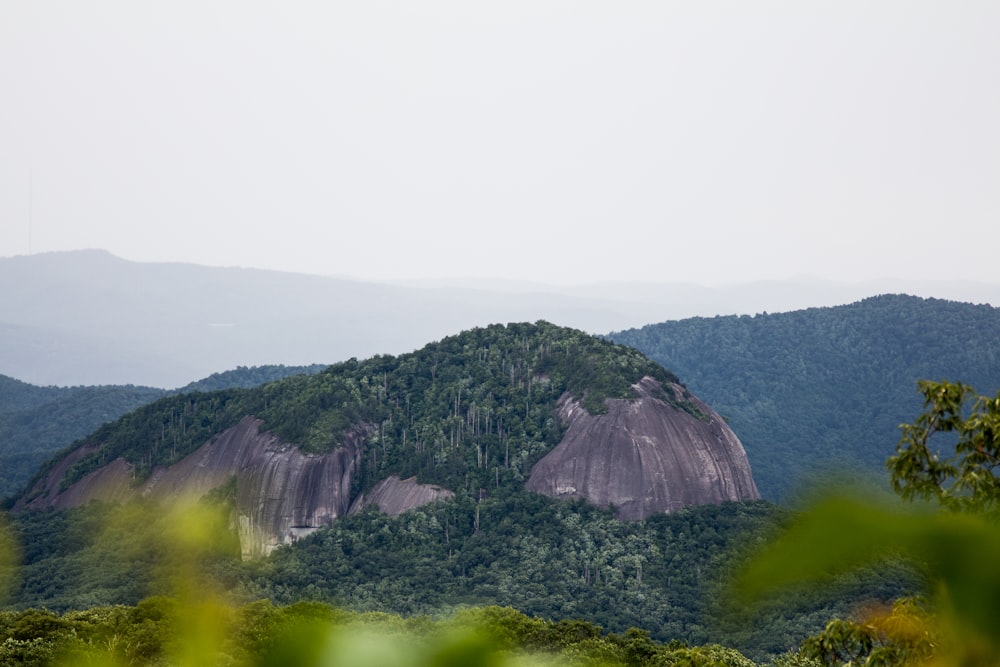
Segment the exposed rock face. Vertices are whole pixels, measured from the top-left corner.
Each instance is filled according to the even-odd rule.
[[[368,506],[375,505],[383,512],[391,516],[396,516],[410,509],[441,499],[451,498],[455,495],[452,491],[433,485],[425,485],[417,483],[415,477],[402,480],[397,476],[393,475],[379,482],[366,494],[362,494],[355,500],[350,509],[350,515],[361,511]]]
[[[148,479],[136,487],[131,465],[120,458],[90,474],[63,491],[59,491],[59,482],[69,468],[87,452],[78,450],[59,463],[48,476],[19,502],[15,510],[50,507],[65,508],[81,505],[93,500],[116,502],[139,496],[166,499],[188,496],[197,498],[236,479],[236,520],[244,558],[268,554],[276,545],[289,543],[347,514],[351,507],[351,485],[358,468],[369,427],[359,426],[349,432],[341,447],[326,455],[308,455],[271,433],[259,431],[261,421],[247,416],[235,426],[216,436],[197,450],[172,466],[155,469]],[[373,488],[367,501],[360,498],[355,505],[376,504],[390,514],[397,514],[423,503],[451,493],[446,490],[391,478]]]
[[[659,512],[669,512],[691,505],[755,499],[759,497],[742,444],[720,416],[694,397],[688,399],[709,418],[704,421],[655,397],[661,386],[648,376],[635,385],[640,398],[607,400],[609,411],[603,415],[592,415],[567,394],[560,398],[558,412],[567,429],[562,441],[534,466],[527,484],[529,490],[559,498],[582,498],[598,506],[613,505],[620,519],[638,520]],[[683,388],[677,384],[664,388],[680,399]]]

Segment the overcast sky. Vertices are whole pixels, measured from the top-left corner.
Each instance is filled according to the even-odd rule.
[[[186,2],[0,0],[0,256],[100,247],[128,259],[258,267],[379,279],[476,276],[572,283],[612,280],[739,282],[807,274],[835,279],[932,276],[1000,282],[997,254],[1000,199],[1000,1],[677,2],[421,1],[381,2]]]

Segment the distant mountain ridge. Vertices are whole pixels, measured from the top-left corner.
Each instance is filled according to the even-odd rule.
[[[963,381],[984,394],[994,395],[1000,387],[1000,308],[902,295],[881,295],[847,305],[775,314],[697,318],[662,323],[610,334],[611,339],[634,347],[682,376],[691,389],[727,417],[746,448],[761,494],[772,500],[784,500],[805,474],[829,467],[859,471],[884,478],[883,462],[894,450],[900,435],[897,425],[914,420],[923,407],[915,385],[921,379]]]
[[[458,331],[499,322],[546,320],[597,334],[683,317],[785,310],[850,302],[887,289],[1000,304],[1000,286],[965,283],[834,283],[814,280],[776,281],[714,287],[681,283],[648,284],[610,283],[569,287],[488,281],[388,284],[253,269],[209,267],[189,264],[129,262],[102,251],[90,250],[0,258],[0,373],[39,385],[84,385],[129,384],[174,388],[224,368],[240,366],[325,364],[384,353],[400,354]]]

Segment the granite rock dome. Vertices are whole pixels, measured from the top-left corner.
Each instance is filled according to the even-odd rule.
[[[643,519],[655,513],[672,511],[691,505],[759,499],[743,445],[720,416],[676,383],[663,388],[655,379],[646,377],[634,386],[637,399],[607,399],[608,413],[592,416],[572,396],[564,395],[558,403],[558,414],[567,429],[560,443],[533,467],[526,488],[556,498],[582,498],[596,505],[614,507],[618,517],[627,520]],[[687,400],[688,410],[676,406],[680,399]]]

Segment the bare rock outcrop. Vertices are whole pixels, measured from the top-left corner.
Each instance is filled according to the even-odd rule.
[[[530,490],[558,498],[582,498],[598,506],[613,506],[619,519],[638,520],[660,512],[670,512],[691,505],[755,499],[759,497],[742,444],[717,413],[677,385],[670,385],[662,389],[694,405],[706,418],[701,419],[657,397],[661,388],[656,380],[646,377],[634,386],[640,397],[634,399],[609,399],[607,414],[593,415],[568,394],[560,398],[557,412],[567,429],[561,442],[534,466],[526,486]]]
[[[244,557],[253,557],[269,553],[276,545],[288,543],[334,521],[349,511],[351,485],[360,459],[363,441],[369,429],[358,426],[348,433],[340,447],[326,455],[303,454],[296,446],[283,441],[274,434],[260,431],[261,420],[247,416],[231,428],[219,434],[176,464],[156,468],[144,482],[135,485],[133,467],[121,458],[95,471],[61,491],[59,482],[70,466],[87,452],[74,452],[41,481],[34,493],[29,492],[14,510],[49,507],[68,508],[99,500],[117,502],[140,496],[164,500],[185,497],[197,498],[236,479],[235,517]]]
[[[373,504],[392,516],[437,499],[455,495],[449,490],[392,477],[377,483],[369,493],[351,501],[351,488],[363,454],[363,442],[372,429],[360,424],[347,433],[340,447],[325,455],[307,454],[272,433],[260,431],[261,420],[248,416],[175,464],[154,469],[147,479],[136,485],[134,467],[120,457],[62,490],[59,484],[73,464],[96,449],[92,447],[78,449],[54,466],[51,472],[20,500],[14,509],[71,508],[94,500],[117,502],[139,497],[167,500],[200,497],[235,480],[235,519],[244,559],[269,554],[276,546],[292,542],[352,512]]]
[[[437,500],[450,498],[455,495],[452,491],[433,485],[418,484],[415,478],[401,480],[398,476],[393,475],[377,483],[368,493],[359,495],[352,505],[349,513],[353,514],[361,511],[366,507],[374,505],[378,507],[380,511],[391,516],[397,516],[406,511]]]

